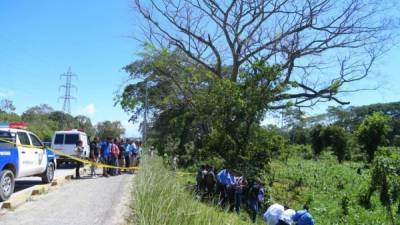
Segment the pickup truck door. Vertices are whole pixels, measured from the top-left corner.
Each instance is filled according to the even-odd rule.
[[[22,131],[18,131],[20,132],[17,132],[18,140],[20,146],[18,146],[19,166],[19,177],[35,175],[35,163],[37,163],[37,157],[35,154],[34,150],[31,146],[31,143],[27,132]]]
[[[29,133],[29,136],[31,140],[32,144],[34,148],[35,158],[35,160],[37,160],[34,164],[34,170],[36,174],[40,174],[44,172],[46,170],[47,164],[47,158],[46,151],[44,148],[44,146],[38,137],[31,133]]]

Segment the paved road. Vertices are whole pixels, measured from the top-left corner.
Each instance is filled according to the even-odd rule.
[[[121,175],[116,177],[104,178],[88,179],[73,180],[64,184],[60,187],[52,190],[46,195],[34,198],[31,202],[27,203],[14,211],[7,212],[0,216],[0,225],[24,225],[28,224],[37,225],[98,225],[121,225],[125,224],[125,219],[129,213],[128,205],[130,200],[130,195],[132,184],[133,175]]]

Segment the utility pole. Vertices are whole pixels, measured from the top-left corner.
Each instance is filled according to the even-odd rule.
[[[59,89],[64,89],[64,95],[59,97],[60,100],[61,98],[64,102],[63,103],[63,107],[62,111],[65,113],[71,114],[71,107],[70,100],[73,99],[75,100],[76,98],[71,95],[71,88],[73,88],[78,89],[72,83],[72,79],[73,77],[77,78],[77,75],[72,73],[71,70],[71,68],[69,68],[67,73],[60,75],[60,79],[63,79],[65,76],[66,81],[64,85],[61,85]]]
[[[142,137],[144,145],[146,143],[147,135],[147,129],[148,123],[147,119],[148,109],[148,85],[146,80],[145,85],[146,85],[145,88],[145,107],[144,118],[143,125],[144,123],[143,132],[143,137]]]

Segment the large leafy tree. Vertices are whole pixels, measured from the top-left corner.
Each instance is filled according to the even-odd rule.
[[[314,155],[317,157],[320,155],[325,146],[324,139],[324,131],[325,127],[322,125],[320,124],[318,124],[312,128],[310,132],[311,145],[313,150]]]
[[[339,163],[342,163],[345,159],[348,148],[348,142],[349,140],[348,135],[344,128],[341,127],[336,125],[330,125],[325,128],[323,132],[324,145],[327,146],[331,147],[331,148],[333,152],[336,156]]]
[[[285,125],[284,123],[284,128],[288,131],[289,137],[290,140],[292,144],[307,144],[308,142],[309,137],[308,136],[309,130],[305,128],[307,122],[307,118],[305,117],[305,113],[298,108],[296,108],[290,107],[283,111],[282,116],[284,119]]]
[[[114,122],[109,121],[105,121],[103,122],[99,122],[96,126],[97,131],[100,138],[105,139],[108,137],[116,138],[120,138],[125,132],[125,128],[122,125],[120,121],[112,121]]]
[[[134,0],[137,11],[146,23],[142,39],[152,44],[154,48],[147,51],[140,58],[126,68],[136,83],[127,86],[121,96],[122,106],[136,116],[147,109],[143,105],[147,101],[152,118],[153,128],[159,128],[155,132],[164,141],[169,140],[167,130],[172,131],[173,140],[179,140],[178,152],[185,155],[194,145],[198,152],[212,153],[222,156],[226,164],[245,169],[251,160],[256,160],[255,154],[247,155],[258,151],[256,137],[260,122],[268,111],[287,108],[291,106],[304,107],[313,105],[321,101],[335,101],[343,105],[347,103],[336,96],[343,91],[351,91],[348,84],[361,80],[368,76],[374,62],[386,45],[390,27],[385,18],[390,13],[382,14],[380,9],[388,5],[372,1],[350,0],[293,1],[289,0],[257,1],[234,0],[230,1],[176,1],[170,0],[148,1]],[[330,60],[337,56],[337,61]]]
[[[379,146],[385,144],[387,141],[387,137],[391,128],[389,126],[390,118],[381,112],[376,112],[371,115],[365,118],[357,130],[357,135],[359,143],[363,146],[363,148],[367,154],[368,158],[368,162],[372,162],[374,160],[375,154]]]
[[[90,118],[87,117],[82,115],[79,115],[75,117],[75,119],[77,123],[77,128],[79,128],[85,131],[86,134],[90,137],[94,137],[96,135],[96,131],[94,126],[93,126],[91,121]]]
[[[134,80],[143,80],[127,86],[121,96],[120,101],[123,107],[134,114],[133,120],[145,110],[146,92],[147,94],[148,109],[152,116],[152,136],[157,139],[156,145],[165,146],[170,140],[178,142],[178,147],[175,152],[182,156],[188,156],[186,163],[191,164],[195,160],[207,159],[212,156],[218,156],[224,160],[226,165],[235,167],[244,170],[250,170],[251,162],[258,160],[264,165],[268,161],[267,144],[263,148],[257,141],[263,134],[259,125],[264,116],[271,98],[276,94],[281,93],[285,88],[279,85],[280,73],[280,66],[268,66],[263,62],[259,62],[256,67],[243,70],[240,75],[241,82],[234,82],[229,79],[217,79],[201,65],[193,66],[193,61],[180,51],[171,52],[164,50],[150,49],[142,54],[143,58],[126,67]],[[197,150],[192,153],[188,144]]]
[[[43,105],[34,106],[28,109],[23,113],[22,113],[21,117],[23,121],[28,123],[29,125],[29,130],[30,130],[35,133],[41,138],[46,141],[50,141],[52,137],[55,130],[57,130],[57,122],[53,120],[50,119],[50,114],[54,112],[54,109],[49,106],[45,104],[41,104]]]

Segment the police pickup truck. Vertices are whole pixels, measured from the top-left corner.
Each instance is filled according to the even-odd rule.
[[[5,201],[12,195],[15,185],[15,179],[18,178],[32,176],[37,176],[41,177],[43,183],[50,183],[53,179],[56,166],[54,153],[46,148],[35,134],[26,130],[27,124],[23,123],[0,123],[0,201]]]

